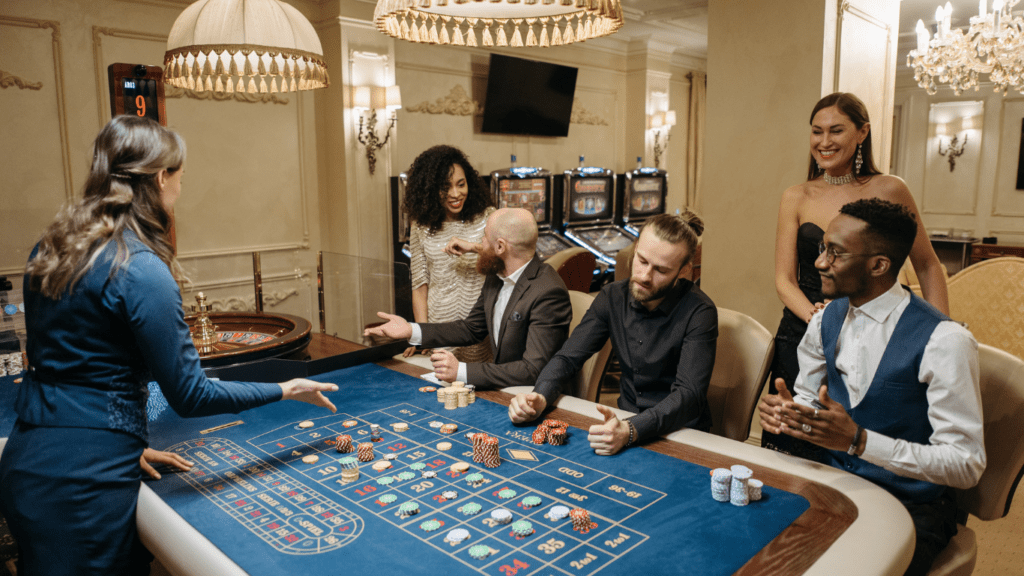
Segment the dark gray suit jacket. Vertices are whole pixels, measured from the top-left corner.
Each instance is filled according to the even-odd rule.
[[[516,284],[505,309],[497,344],[493,340],[494,307],[503,282],[495,275],[489,275],[486,279],[479,298],[467,318],[458,321],[432,324],[426,323],[420,324],[424,346],[466,346],[487,340],[490,344],[495,363],[467,363],[467,376],[469,383],[483,389],[534,384],[539,373],[567,339],[572,313],[569,295],[564,283],[556,271],[535,256],[528,264]]]

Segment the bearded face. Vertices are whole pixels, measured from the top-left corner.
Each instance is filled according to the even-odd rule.
[[[484,242],[478,254],[477,266],[477,270],[480,274],[487,275],[495,274],[496,275],[505,273],[505,263],[494,251],[492,245],[488,242]]]

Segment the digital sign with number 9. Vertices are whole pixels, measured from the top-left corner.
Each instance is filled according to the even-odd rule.
[[[143,78],[123,78],[123,93],[125,113],[150,118],[159,122],[159,112],[157,104],[157,93],[156,80]]]

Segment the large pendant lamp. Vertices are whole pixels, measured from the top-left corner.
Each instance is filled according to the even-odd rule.
[[[623,26],[623,14],[620,0],[377,0],[374,18],[375,24],[379,31],[393,37],[419,43],[467,46],[547,47],[571,44],[611,34]]]
[[[164,62],[166,83],[198,92],[209,91],[219,92],[272,93],[321,88],[329,85],[329,78],[320,41],[312,25],[297,9],[279,0],[199,0],[186,8],[175,22],[170,33]]]

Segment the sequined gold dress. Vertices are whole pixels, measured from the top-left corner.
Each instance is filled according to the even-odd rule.
[[[485,213],[470,221],[445,222],[440,229],[434,232],[416,222],[412,222],[410,240],[412,289],[428,284],[428,321],[432,323],[455,321],[466,317],[479,297],[485,278],[476,271],[477,255],[471,254],[455,257],[443,252],[446,245],[454,237],[473,242],[481,242],[487,217],[494,209],[488,209]],[[488,362],[492,360],[487,341],[471,346],[451,349],[460,362]]]

